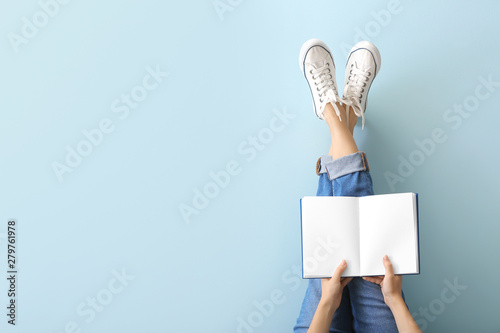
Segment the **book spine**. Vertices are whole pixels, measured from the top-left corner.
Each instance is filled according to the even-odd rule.
[[[300,219],[301,237],[301,252],[302,270],[302,277],[304,280],[304,260],[303,243],[303,234],[302,217],[302,197],[300,200]]]

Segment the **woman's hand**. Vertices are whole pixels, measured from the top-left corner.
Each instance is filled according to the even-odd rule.
[[[340,304],[343,290],[346,285],[353,279],[351,278],[341,278],[342,273],[344,272],[347,266],[345,260],[342,260],[331,278],[322,279],[321,282],[322,292],[320,300],[309,328],[308,333],[321,333],[328,332],[332,322],[334,314]]]
[[[383,262],[385,269],[386,274],[384,276],[362,277],[367,281],[375,283],[380,285],[384,298],[385,303],[390,307],[396,303],[402,301],[402,275],[394,275],[393,270],[393,266],[386,254],[383,258]]]
[[[366,280],[381,285],[381,290],[386,304],[390,309],[395,319],[397,327],[399,332],[416,333],[421,332],[405,304],[405,303],[402,297],[402,275],[394,275],[392,264],[386,254],[383,258],[386,276],[364,277],[362,278]]]
[[[333,278],[326,278],[321,280],[322,293],[320,303],[331,306],[335,311],[339,306],[341,301],[342,293],[344,288],[353,278],[341,278],[342,273],[346,270],[347,264],[345,260],[342,260],[338,267],[336,269],[332,277]]]

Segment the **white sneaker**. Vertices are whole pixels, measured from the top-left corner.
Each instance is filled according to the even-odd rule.
[[[362,128],[364,128],[365,118],[364,114],[366,109],[367,100],[367,96],[372,83],[377,74],[380,69],[381,61],[381,56],[376,46],[367,41],[361,41],[354,46],[351,50],[347,62],[345,76],[345,83],[342,101],[346,105],[347,123],[349,125],[349,109],[352,107],[357,117],[362,117]]]
[[[323,113],[327,103],[331,103],[338,117],[340,118],[340,111],[336,104],[340,100],[335,79],[335,67],[333,58],[329,49],[323,42],[317,39],[311,39],[303,44],[300,51],[299,62],[300,67],[309,85],[313,98],[313,108],[317,117],[324,120]]]

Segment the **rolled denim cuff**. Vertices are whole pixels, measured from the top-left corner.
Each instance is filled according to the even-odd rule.
[[[324,163],[325,164],[321,164],[321,169],[325,168],[327,173],[330,180],[336,179],[351,173],[362,171],[369,171],[369,167],[365,152],[358,152],[344,156],[334,160],[332,159],[328,161],[325,157]],[[322,157],[320,159],[322,163],[323,163]]]
[[[333,160],[331,155],[323,155],[325,156],[321,156],[317,161],[316,166],[316,172],[319,177],[320,174],[327,173],[326,164],[328,162],[334,161]]]

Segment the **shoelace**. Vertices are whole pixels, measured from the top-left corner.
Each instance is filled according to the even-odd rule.
[[[340,110],[336,104],[339,100],[337,97],[338,95],[329,66],[329,63],[326,63],[325,66],[320,67],[316,69],[313,69],[310,71],[320,98],[320,109],[324,109],[327,103],[331,103],[338,117],[341,119]]]
[[[357,63],[351,65],[350,75],[348,79],[349,82],[346,93],[347,97],[342,98],[342,102],[347,105],[346,109],[346,113],[348,116],[350,107],[352,107],[354,112],[356,116],[362,118],[362,129],[364,129],[365,119],[364,112],[361,105],[362,96],[365,91],[365,88],[369,79],[372,73],[369,69],[358,68]]]

